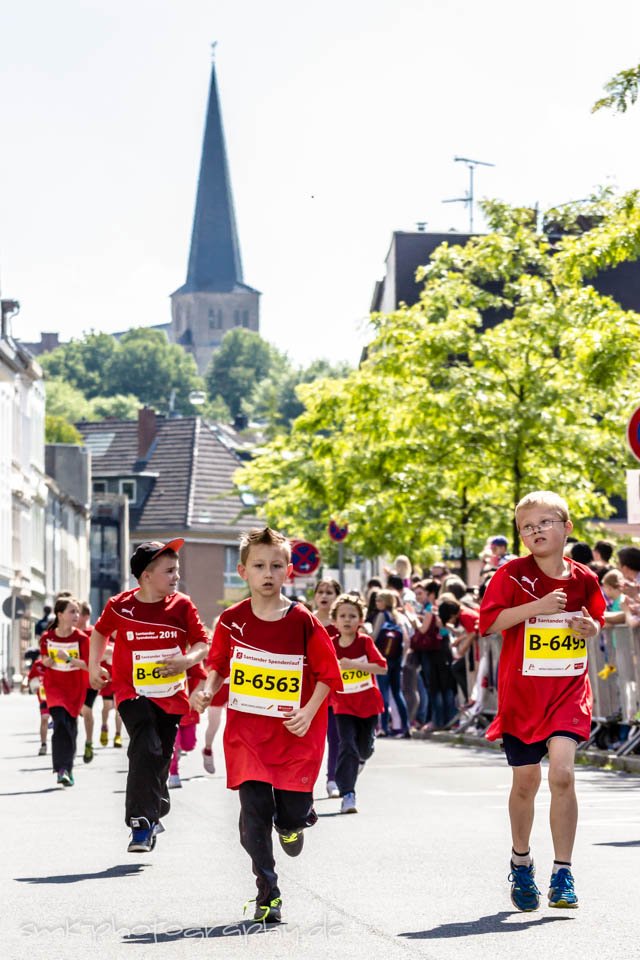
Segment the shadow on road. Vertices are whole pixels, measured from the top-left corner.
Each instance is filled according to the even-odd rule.
[[[74,874],[44,877],[33,877],[13,878],[18,882],[24,882],[34,884],[64,884],[80,882],[86,880],[107,879],[111,879],[133,875],[139,875],[148,864],[122,864],[110,867],[102,871],[92,873]]]
[[[429,930],[410,932],[398,934],[398,936],[410,939],[446,939],[501,932],[516,932],[533,927],[537,927],[550,923],[572,919],[568,916],[543,916],[511,924],[504,922],[514,916],[522,917],[522,913],[518,911],[501,911],[494,915],[486,915],[475,920],[457,923],[443,924]]]
[[[620,848],[628,847],[636,847],[640,846],[640,840],[631,840],[627,841],[617,841],[603,842],[592,844],[596,846],[622,847]]]
[[[287,925],[284,924],[266,924],[261,922],[248,920],[210,927],[206,926],[195,926],[175,929],[171,928],[164,932],[153,929],[139,934],[131,934],[123,937],[122,943],[136,943],[147,945],[173,942],[181,940],[212,939],[216,938],[245,936],[269,933]]]
[[[317,815],[319,819],[322,818],[343,817],[344,815],[338,810],[334,812],[322,813],[318,813]]]
[[[0,796],[20,796],[41,794],[45,794],[51,792],[64,792],[65,788],[60,785],[50,787],[37,790],[33,790],[9,792],[0,793]]]

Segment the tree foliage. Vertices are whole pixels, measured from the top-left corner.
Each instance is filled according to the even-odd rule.
[[[92,332],[81,338],[60,346],[39,358],[48,376],[76,388],[86,399],[126,397],[136,398],[139,404],[153,406],[159,413],[166,413],[171,409],[178,413],[191,414],[195,411],[189,399],[190,392],[203,389],[193,358],[178,345],[170,343],[162,331],[145,328],[137,328],[129,331],[118,340],[108,334]],[[133,411],[132,402],[119,400],[112,408]]]
[[[629,107],[635,104],[638,97],[640,82],[640,64],[631,68],[620,71],[605,84],[604,89],[607,95],[595,102],[592,108],[592,113],[605,109],[611,109],[619,113],[625,113]]]
[[[45,415],[45,442],[50,443],[83,444],[84,441],[82,436],[75,426],[67,421],[64,417],[55,415]]]
[[[219,396],[228,407],[233,418],[244,410],[244,405],[248,404],[258,384],[273,374],[287,363],[285,357],[257,333],[243,328],[234,328],[225,335],[219,348],[214,352],[206,377],[207,392],[211,403]]]
[[[264,498],[263,510],[270,522],[294,535],[316,538],[326,544],[326,525],[332,516],[350,523],[349,547],[365,556],[405,551],[417,556],[430,545],[455,545],[465,554],[480,547],[488,534],[508,530],[514,505],[528,490],[551,487],[566,495],[579,526],[593,516],[606,517],[611,511],[608,497],[624,490],[624,425],[637,396],[640,317],[602,295],[588,282],[602,270],[640,255],[640,204],[636,193],[619,198],[600,196],[573,211],[573,232],[554,242],[537,230],[534,213],[495,202],[484,205],[491,233],[471,239],[465,246],[443,244],[419,273],[425,284],[418,304],[372,318],[374,334],[365,363],[343,379],[325,379],[297,390],[306,407],[287,436],[276,437],[237,479]]]

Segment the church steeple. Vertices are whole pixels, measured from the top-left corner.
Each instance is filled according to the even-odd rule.
[[[257,331],[259,326],[259,292],[243,283],[242,267],[218,92],[215,59],[211,68],[211,77],[186,283],[172,294],[172,315],[171,338],[194,354],[201,374],[205,371],[212,353],[228,329],[239,325]]]

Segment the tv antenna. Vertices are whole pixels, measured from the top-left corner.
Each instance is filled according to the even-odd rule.
[[[474,173],[477,166],[495,167],[493,163],[456,156],[453,162],[461,162],[466,164],[469,172],[469,187],[467,193],[462,197],[446,199],[441,202],[446,203],[462,203],[467,206],[469,213],[469,233],[473,234],[474,223],[473,219],[474,207]]]

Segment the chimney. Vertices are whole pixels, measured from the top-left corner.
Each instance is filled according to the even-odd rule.
[[[138,411],[138,456],[139,460],[146,460],[148,451],[157,434],[157,420],[156,413],[152,408],[145,406]]]

